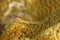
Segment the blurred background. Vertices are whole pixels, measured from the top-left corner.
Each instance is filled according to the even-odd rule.
[[[25,5],[27,9],[30,12],[30,15],[32,15],[32,21],[37,22],[37,21],[42,21],[43,20],[45,22],[43,19],[47,18],[49,15],[54,14],[56,12],[60,11],[59,10],[57,11],[57,9],[59,9],[60,6],[60,0],[24,0],[25,1]],[[2,19],[4,14],[9,9],[9,6],[8,5],[12,2],[14,1],[20,2],[21,0],[0,0],[0,35],[2,33],[2,30],[4,30],[4,26],[6,25],[4,23],[2,23]],[[45,40],[45,39],[48,40],[48,38],[51,38],[51,39],[49,39],[50,40],[52,39],[53,40],[54,38],[56,38],[56,40],[58,40],[58,39],[60,36],[58,38],[56,38],[57,37],[56,35],[56,32],[57,32],[60,26],[60,24],[57,23],[57,26],[54,25],[54,28],[50,28],[50,29],[48,29],[48,31],[45,31],[41,33],[42,35],[41,36],[37,35],[38,36],[38,38],[40,37],[42,40]],[[54,20],[49,20],[47,24],[53,24]],[[57,17],[55,17],[54,15],[52,15],[52,17],[50,19],[52,18],[53,19],[53,16],[54,16],[54,18],[56,18],[57,19]],[[44,27],[48,25],[42,26],[43,29]],[[45,32],[47,35],[45,35]],[[47,36],[49,34],[50,36]],[[52,34],[50,35],[50,33]],[[60,35],[60,33],[58,35]],[[50,26],[53,27],[53,26]],[[55,28],[55,27],[57,27]],[[42,33],[44,33],[42,34]],[[49,19],[49,18],[48,19]],[[29,20],[30,21],[30,20]],[[57,21],[57,20],[56,20]],[[51,23],[52,22],[52,23]],[[58,26],[59,26],[59,27]],[[38,28],[37,29],[38,29]],[[57,29],[56,29],[57,28]],[[56,30],[55,29],[56,29]],[[51,30],[51,31],[50,31]],[[55,34],[54,33],[55,33]],[[44,34],[44,35],[43,34]],[[54,34],[54,35],[53,35]],[[53,35],[53,36],[52,35]],[[36,38],[37,38],[37,37]],[[40,39],[39,40],[40,40]]]

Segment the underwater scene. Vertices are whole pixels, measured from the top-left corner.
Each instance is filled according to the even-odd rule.
[[[0,0],[0,40],[60,40],[60,0]]]

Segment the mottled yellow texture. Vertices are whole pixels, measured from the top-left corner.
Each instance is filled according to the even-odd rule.
[[[60,7],[60,0],[30,0],[28,1],[28,0],[24,0],[25,4],[23,8],[26,7],[27,10],[25,10],[25,12],[23,11],[22,15],[23,13],[27,15],[28,14],[28,16],[26,17],[26,16],[24,16],[22,18],[20,18],[21,15],[20,16],[17,16],[18,13],[20,12],[21,13],[20,11],[19,12],[16,12],[16,11],[19,10],[18,7],[17,10],[15,9],[17,7],[13,8],[14,10],[13,11],[15,10],[16,14],[14,15],[13,13],[10,12],[9,16],[6,18],[8,21],[6,21],[7,22],[7,24],[6,23],[5,30],[3,32],[1,36],[0,40],[30,40],[31,39],[31,40],[60,40],[60,32],[59,32],[60,30],[59,30],[60,29],[60,10],[59,7]],[[9,7],[8,6],[10,2],[16,1],[16,2],[21,2],[21,0],[13,0],[12,1],[10,0],[8,1],[8,0],[5,1],[1,1],[0,3],[2,3],[0,5],[1,6],[0,10],[2,11],[0,12],[1,16],[0,16],[1,18],[0,18],[2,22],[2,16],[7,11],[7,9],[9,9]],[[8,22],[8,21],[11,21],[12,18],[9,19],[9,20],[8,20],[9,16],[12,16],[13,17],[13,16],[17,16],[15,19],[15,20],[13,19],[13,21],[12,22]],[[33,22],[35,22],[35,24]],[[21,9],[20,9],[21,10]],[[13,16],[12,16],[13,15]],[[27,23],[26,22],[27,22]],[[31,22],[31,23],[30,23]]]

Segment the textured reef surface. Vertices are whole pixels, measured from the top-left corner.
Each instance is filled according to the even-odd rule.
[[[26,0],[8,0],[10,1],[7,0],[3,1],[5,0],[1,1],[3,0],[0,1],[0,8],[1,6],[0,11],[1,16],[0,17],[0,22],[1,20],[0,24],[2,24],[0,27],[1,33],[2,31],[0,38],[0,40],[60,40],[60,0],[28,0],[30,1]]]

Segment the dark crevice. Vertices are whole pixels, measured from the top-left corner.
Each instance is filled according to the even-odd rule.
[[[2,33],[2,32],[4,29],[5,24],[0,24],[0,37]]]

